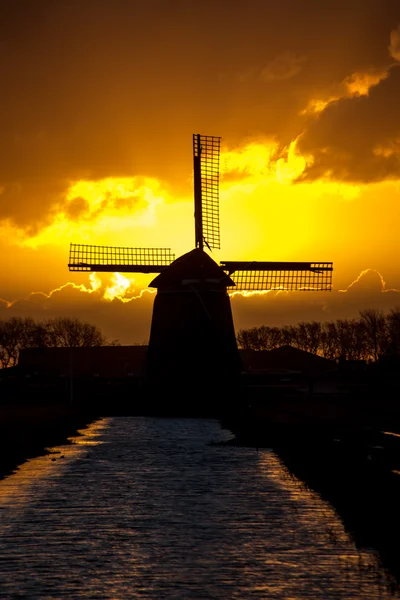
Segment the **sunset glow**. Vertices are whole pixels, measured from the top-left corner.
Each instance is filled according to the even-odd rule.
[[[67,15],[56,5],[50,10],[38,7],[38,27],[32,31],[29,18],[10,8],[10,32],[3,41],[9,62],[3,78],[6,99],[2,113],[0,188],[0,264],[3,276],[0,291],[1,319],[11,315],[43,316],[65,314],[95,320],[108,336],[129,344],[147,337],[155,289],[148,289],[153,275],[118,273],[69,273],[67,268],[69,243],[137,247],[170,247],[177,257],[194,248],[192,133],[221,136],[220,179],[221,250],[213,251],[214,260],[334,261],[333,293],[299,297],[296,293],[232,293],[232,304],[236,330],[244,326],[356,315],[359,309],[374,306],[387,310],[400,303],[399,234],[400,174],[400,123],[398,105],[400,81],[400,8],[390,2],[366,4],[354,1],[348,12],[338,6],[334,14],[313,3],[312,11],[289,0],[285,9],[268,12],[265,3],[257,0],[248,7],[236,1],[230,7],[229,26],[222,5],[215,5],[207,49],[194,48],[190,36],[195,12],[196,26],[209,24],[206,6],[199,5],[192,11],[177,7],[166,17],[162,1],[156,14],[144,6],[117,1],[110,14],[101,0],[90,16],[86,4],[73,1]],[[25,65],[15,58],[20,51],[13,33],[17,28],[29,54]],[[149,18],[160,35],[149,46],[146,32]],[[72,34],[81,63],[64,50]],[[17,99],[30,97],[29,111]],[[38,73],[40,84],[31,79],[28,73]],[[130,33],[133,21],[137,33],[134,41]],[[105,25],[112,18],[114,34]],[[46,42],[53,52],[43,53]],[[240,47],[233,40],[244,39]]]

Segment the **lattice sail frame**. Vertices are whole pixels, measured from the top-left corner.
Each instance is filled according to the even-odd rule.
[[[243,263],[226,261],[220,264],[228,273],[236,285],[227,287],[229,291],[267,291],[271,290],[296,291],[332,291],[332,278],[333,262],[305,263],[282,263],[261,262]]]
[[[193,150],[194,162],[196,166],[196,158],[199,162],[199,172],[195,170],[194,177],[199,177],[200,181],[195,182],[195,194],[196,196],[196,187],[201,195],[201,210],[197,218],[201,219],[201,226],[202,236],[205,243],[210,249],[220,249],[220,232],[219,209],[219,181],[220,147],[221,137],[193,134]]]
[[[119,247],[76,244],[70,243],[69,261],[68,266],[70,271],[119,272],[158,273],[168,267],[175,257],[170,248],[141,248]]]

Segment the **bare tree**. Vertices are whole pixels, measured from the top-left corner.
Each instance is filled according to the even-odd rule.
[[[366,309],[359,312],[361,319],[365,326],[365,330],[368,352],[373,360],[377,361],[379,357],[385,353],[387,343],[386,332],[386,321],[383,313],[381,310],[373,309]]]
[[[400,307],[394,307],[388,314],[386,318],[387,333],[388,341],[387,351],[391,354],[400,354]]]
[[[368,348],[365,323],[361,320],[355,319],[351,321],[352,325],[351,335],[352,345],[352,360],[367,360],[369,357],[368,352]]]
[[[330,360],[334,360],[340,357],[337,348],[337,334],[336,323],[333,321],[329,321],[322,324],[321,341],[320,347],[322,356]]]
[[[8,349],[9,345],[9,334],[7,325],[7,321],[0,320],[0,363],[2,368],[6,368],[10,366],[11,356]]]
[[[33,319],[29,318],[13,317],[9,319],[0,321],[0,363],[3,368],[17,365],[20,349],[32,346],[35,338],[37,326]]]
[[[237,342],[240,348],[244,349],[257,350],[263,350],[268,349],[269,343],[269,332],[270,328],[265,326],[261,326],[259,327],[255,327],[245,330],[240,330],[237,335]]]
[[[296,329],[295,327],[290,325],[291,326],[283,326],[281,329],[281,339],[282,345],[289,345],[296,346],[296,342],[297,334]]]
[[[105,345],[106,341],[101,332],[97,327],[88,323],[75,319],[63,317],[49,320],[44,323],[44,327],[47,335],[47,346],[54,347],[67,347],[90,346],[98,346]]]
[[[315,321],[310,322],[301,322],[297,325],[296,330],[296,344],[299,349],[312,353],[317,354],[321,345],[322,328],[320,323]]]
[[[281,329],[277,327],[274,327],[270,328],[270,348],[272,349],[277,348],[283,345],[282,336],[282,329]]]
[[[248,350],[252,350],[256,349],[256,337],[255,332],[256,334],[255,328],[250,328],[252,329],[247,329],[239,330],[236,337],[239,348]]]
[[[255,338],[256,349],[259,350],[268,350],[269,348],[269,332],[270,328],[266,326],[262,325],[262,326],[255,328],[255,334],[254,338]]]
[[[239,347],[256,350],[269,350],[284,345],[291,345],[305,351],[321,355],[330,360],[342,358],[346,360],[377,360],[385,354],[400,354],[400,307],[392,309],[385,318],[382,311],[374,309],[367,309],[360,311],[360,319],[342,319],[320,323],[316,321],[306,322],[301,322],[296,326],[273,327],[263,326],[240,331],[237,337]]]
[[[0,367],[5,368],[17,365],[20,352],[23,348],[36,347],[77,346],[99,346],[107,343],[100,330],[95,326],[75,319],[59,318],[37,323],[31,318],[12,317],[6,320],[0,320]]]
[[[257,329],[257,349],[262,350],[270,350],[277,347],[281,346],[281,330],[276,327],[262,326]]]

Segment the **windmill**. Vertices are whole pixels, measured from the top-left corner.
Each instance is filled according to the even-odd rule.
[[[228,291],[257,291],[278,290],[331,291],[333,262],[305,262],[221,261],[219,266],[205,250],[220,249],[219,204],[219,181],[220,137],[193,134],[195,248],[176,259],[170,248],[132,248],[71,244],[68,265],[70,271],[157,273],[149,286],[156,288],[147,358],[147,373],[150,385],[157,389],[172,387],[187,390],[224,389],[239,376],[240,364]]]

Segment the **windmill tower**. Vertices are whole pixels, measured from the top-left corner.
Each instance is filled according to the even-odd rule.
[[[70,271],[157,273],[148,287],[158,288],[154,303],[147,359],[147,373],[150,386],[157,390],[168,388],[182,389],[184,393],[214,389],[220,392],[235,384],[241,370],[228,291],[302,290],[313,291],[331,291],[333,266],[331,262],[308,262],[222,261],[218,265],[206,251],[220,248],[219,208],[219,175],[220,137],[193,134],[195,248],[176,259],[169,248],[130,248],[71,244],[68,264]]]

